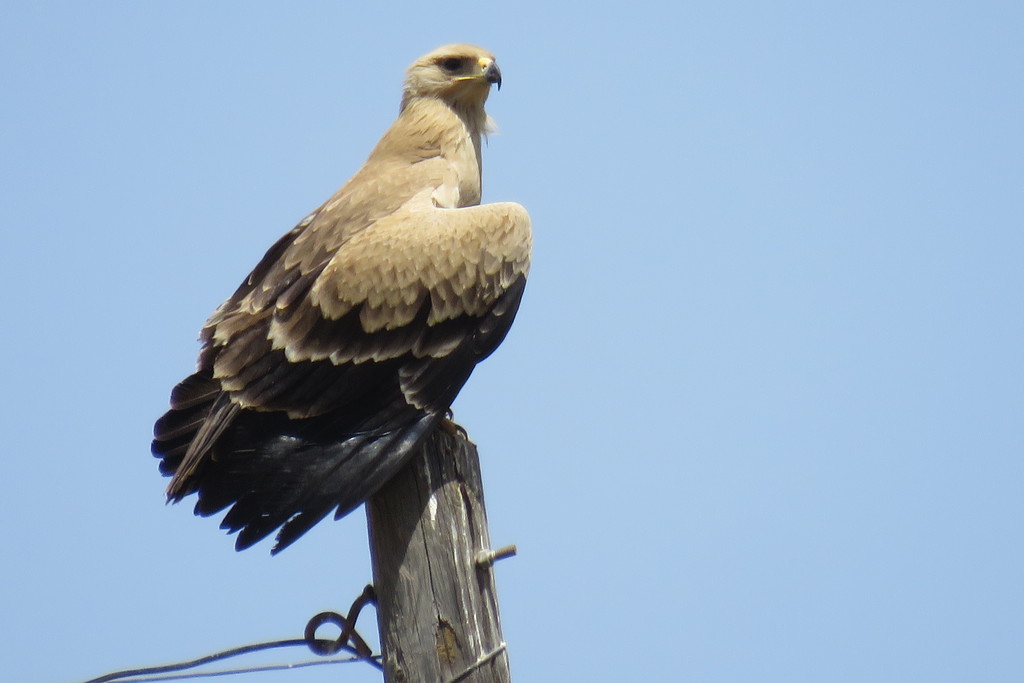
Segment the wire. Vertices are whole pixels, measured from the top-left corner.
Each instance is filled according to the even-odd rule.
[[[365,641],[355,629],[355,624],[361,610],[368,604],[375,604],[375,595],[371,586],[367,586],[352,604],[347,617],[335,612],[321,612],[307,622],[303,638],[269,641],[234,648],[180,663],[118,671],[85,681],[85,683],[108,683],[112,681],[132,682],[173,680],[295,668],[324,664],[363,661],[383,671],[379,655],[374,655]],[[353,657],[329,660],[314,660],[293,664],[273,665],[216,672],[194,672],[182,675],[177,672],[202,666],[213,662],[264,650],[297,646],[308,647],[313,653],[323,656],[333,655],[343,651],[352,653]],[[325,623],[332,623],[343,629],[337,639],[322,639],[316,637],[316,630]],[[161,676],[168,673],[176,675]]]
[[[173,681],[190,679],[209,678],[238,674],[255,673],[296,669],[324,665],[352,663],[365,661],[379,667],[379,654],[369,661],[359,656],[343,658],[310,660],[288,664],[268,665],[204,672],[173,673],[166,675],[148,675],[117,679],[123,683],[155,683],[163,681]]]
[[[310,645],[306,639],[289,639],[254,644],[230,649],[188,661],[167,665],[131,669],[113,672],[84,682],[87,683],[107,683],[111,681],[141,681],[178,680],[183,678],[230,674],[262,670],[259,668],[230,670],[222,672],[202,673],[168,676],[153,676],[159,674],[179,672],[229,658],[260,651],[278,648]],[[341,649],[355,653],[353,657],[337,660],[312,660],[312,663],[335,663],[354,661],[364,661],[380,669],[379,656],[364,657],[356,653],[354,648],[345,644]],[[335,641],[317,639],[316,646],[325,650],[335,644]],[[298,665],[273,665],[268,670],[293,668]],[[301,666],[309,666],[311,663],[300,663]]]

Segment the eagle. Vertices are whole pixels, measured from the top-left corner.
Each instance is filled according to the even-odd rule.
[[[228,300],[218,307],[201,330],[197,371],[173,387],[169,410],[156,422],[152,447],[163,474],[172,477],[166,494],[170,503],[196,493],[195,514],[207,517],[228,509],[220,526],[236,536],[236,549],[243,550],[278,530],[272,553],[278,553],[333,511],[336,520],[356,508],[396,474],[436,428],[454,428],[447,416],[451,404],[478,362],[490,355],[506,336],[523,296],[531,255],[531,223],[522,205],[506,202],[481,205],[481,140],[491,125],[484,106],[492,85],[501,86],[501,73],[492,54],[477,46],[458,44],[441,47],[415,61],[407,70],[398,118],[380,139],[362,167],[338,191],[274,244]]]

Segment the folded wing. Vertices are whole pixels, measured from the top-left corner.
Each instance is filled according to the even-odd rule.
[[[438,208],[427,192],[419,192],[395,210],[342,233],[323,227],[337,222],[328,203],[276,243],[238,291],[211,318],[204,331],[198,372],[175,387],[170,410],[157,424],[153,449],[165,473],[174,475],[167,494],[173,501],[198,491],[197,514],[210,515],[231,506],[221,526],[240,533],[235,546],[245,548],[280,528],[276,553],[333,510],[339,517],[357,506],[391,478],[442,417],[476,365],[501,343],[519,306],[529,265],[530,227],[527,212],[518,204],[502,203],[460,208]]]

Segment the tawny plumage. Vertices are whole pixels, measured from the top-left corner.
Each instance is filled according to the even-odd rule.
[[[449,45],[427,54],[408,69],[399,116],[358,171],[338,192],[274,244],[232,297],[222,304],[204,326],[197,372],[174,387],[169,411],[156,423],[153,453],[161,459],[161,471],[173,476],[167,495],[173,502],[197,492],[196,514],[210,515],[230,507],[221,526],[238,534],[236,548],[244,549],[280,528],[274,553],[288,545],[333,510],[338,518],[355,508],[392,477],[437,425],[476,365],[503,341],[519,305],[529,265],[531,241],[529,214],[513,202],[481,205],[481,137],[488,125],[484,107],[491,84],[502,84],[493,55],[472,45]]]

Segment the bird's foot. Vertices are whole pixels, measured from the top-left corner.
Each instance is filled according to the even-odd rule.
[[[451,419],[452,415],[451,411],[449,411],[446,416],[441,419],[437,427],[444,432],[452,436],[464,439],[470,443],[474,443],[469,438],[466,430],[460,425],[455,422]]]

